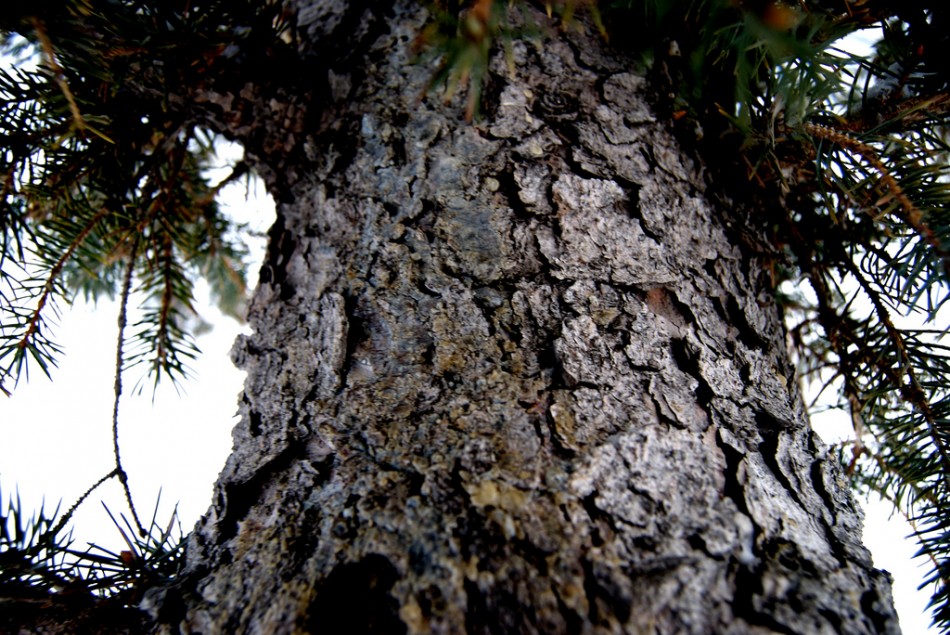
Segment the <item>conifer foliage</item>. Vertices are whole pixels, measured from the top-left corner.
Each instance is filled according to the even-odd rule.
[[[216,191],[203,172],[213,153],[213,136],[198,126],[192,112],[171,101],[182,86],[197,86],[214,61],[236,45],[233,35],[219,28],[233,20],[193,4],[190,10],[170,10],[171,3],[121,2],[70,2],[31,14],[3,16],[7,55],[27,57],[31,63],[14,65],[0,74],[0,169],[3,175],[3,196],[0,200],[0,330],[0,390],[6,391],[33,366],[48,374],[58,352],[49,324],[57,301],[68,301],[78,293],[90,298],[117,294],[130,275],[133,295],[143,300],[143,314],[131,330],[129,364],[145,364],[151,377],[183,378],[196,349],[190,334],[194,279],[205,277],[224,310],[237,316],[245,290],[243,243],[217,207]],[[239,164],[230,178],[240,177],[247,169]]]
[[[48,2],[5,11],[0,20],[5,60],[0,70],[0,356],[0,391],[7,394],[34,369],[49,375],[61,351],[53,333],[59,305],[77,298],[118,297],[120,303],[113,431],[115,467],[88,490],[66,513],[27,518],[17,498],[0,516],[0,585],[10,597],[45,596],[55,591],[109,596],[128,605],[138,602],[145,587],[178,571],[182,544],[169,527],[142,524],[133,502],[117,444],[123,369],[144,366],[143,379],[180,381],[188,375],[188,361],[198,353],[192,333],[200,321],[193,308],[195,281],[204,278],[223,312],[239,318],[246,289],[242,230],[223,215],[215,199],[219,188],[249,172],[242,162],[224,180],[212,185],[206,172],[213,157],[215,136],[202,127],[191,108],[181,103],[183,87],[198,87],[214,62],[231,58],[251,32],[252,17],[265,25],[252,34],[269,42],[276,29],[271,12],[239,3],[211,3],[88,2]],[[132,519],[115,523],[130,549],[116,554],[98,548],[74,550],[66,528],[73,512],[99,485],[116,477],[125,491]],[[129,302],[140,304],[137,314],[129,312]]]
[[[50,513],[43,507],[30,518],[25,513],[17,495],[9,499],[6,508],[0,507],[0,596],[6,601],[33,603],[42,608],[62,597],[97,602],[101,606],[133,606],[138,603],[149,586],[169,582],[180,571],[183,555],[182,532],[175,513],[165,526],[157,521],[157,503],[147,531],[141,533],[121,514],[121,522],[106,508],[107,512],[128,548],[117,553],[92,545],[83,550],[76,549],[70,532],[66,527],[71,511],[61,515],[58,507]]]
[[[444,98],[468,90],[463,115],[478,125],[479,107],[491,107],[484,84],[505,79],[491,76],[489,59],[515,37],[531,38],[541,46],[546,28],[597,28],[611,44],[635,53],[655,89],[655,109],[710,166],[710,186],[731,213],[737,241],[772,264],[774,293],[789,319],[789,338],[804,375],[829,386],[854,423],[854,438],[836,448],[855,486],[880,492],[916,523],[921,552],[930,559],[935,623],[950,630],[950,351],[938,313],[950,292],[950,195],[947,128],[950,110],[950,6],[918,0],[548,0],[549,23],[532,23],[521,10],[528,0],[442,0],[426,6],[434,20],[416,39],[422,60],[433,64],[433,91],[444,88]],[[143,297],[146,309],[127,337],[130,364],[144,363],[153,377],[182,377],[195,350],[190,334],[194,280],[205,276],[225,305],[236,311],[244,291],[241,241],[215,204],[216,189],[202,173],[213,150],[213,137],[202,128],[201,108],[188,97],[212,77],[253,72],[254,52],[282,46],[295,17],[276,2],[74,0],[34,3],[0,17],[7,55],[30,56],[37,64],[5,66],[0,78],[0,389],[7,393],[32,366],[47,373],[59,352],[49,325],[57,304],[83,294]],[[857,55],[840,48],[841,39],[857,32],[877,41],[872,55]],[[233,179],[247,171],[238,164]]]

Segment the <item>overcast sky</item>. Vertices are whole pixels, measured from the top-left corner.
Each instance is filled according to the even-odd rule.
[[[66,510],[86,489],[114,468],[111,428],[118,304],[107,299],[94,304],[79,301],[72,307],[63,307],[52,337],[65,350],[49,381],[35,366],[28,382],[21,382],[10,399],[0,395],[0,488],[5,502],[17,489],[27,509],[38,509],[44,499],[49,510],[62,500]],[[139,515],[147,523],[161,489],[159,520],[164,527],[177,504],[183,530],[187,532],[210,505],[212,486],[231,449],[230,435],[245,374],[232,366],[228,353],[237,334],[249,328],[222,314],[208,302],[207,284],[198,282],[198,314],[214,327],[196,340],[203,353],[191,363],[194,377],[176,387],[164,379],[153,396],[150,384],[138,395],[132,390],[142,375],[142,367],[129,369],[123,374],[124,392],[120,407],[119,433],[121,454]],[[103,499],[113,512],[128,514],[121,488],[113,478],[99,489],[74,515],[76,546],[83,547],[88,540],[114,548],[122,548],[122,540],[99,501]],[[229,185],[221,194],[227,212],[238,222],[248,223],[250,230],[264,234],[274,219],[273,204],[254,181],[249,190],[243,181]],[[263,254],[264,238],[249,242],[255,262],[248,268],[253,285]],[[222,164],[234,163],[243,153],[237,145],[220,144],[218,151]],[[215,180],[223,178],[230,170],[223,168],[212,173]]]

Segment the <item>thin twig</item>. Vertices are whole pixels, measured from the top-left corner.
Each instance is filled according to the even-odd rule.
[[[65,78],[65,71],[56,59],[55,51],[46,31],[45,26],[39,18],[33,16],[32,25],[39,40],[47,62],[56,82],[68,103],[76,128],[81,131],[86,129],[86,125],[74,96]]]
[[[870,300],[878,317],[898,355],[903,371],[907,378],[907,383],[901,380],[898,372],[881,364],[879,368],[894,384],[904,398],[914,406],[925,420],[931,437],[940,455],[945,479],[950,478],[950,452],[938,429],[937,418],[914,369],[913,365],[906,352],[906,347],[901,333],[894,325],[887,310],[878,294],[871,286],[863,275],[850,259],[844,258],[844,265],[855,278]]]
[[[876,150],[871,146],[830,127],[810,123],[806,123],[804,127],[805,131],[819,139],[830,141],[863,157],[878,173],[883,183],[900,205],[901,213],[896,214],[906,223],[922,238],[927,242],[943,262],[944,268],[948,268],[947,261],[950,255],[942,246],[939,239],[932,229],[924,221],[924,216],[920,209],[913,203],[895,178],[880,159]]]
[[[225,187],[247,174],[250,170],[248,163],[243,160],[239,160],[234,166],[229,174],[223,179],[211,188],[206,195],[197,200],[197,205],[202,206],[206,205],[216,200],[221,190]]]
[[[838,120],[842,126],[848,130],[856,133],[867,132],[885,125],[896,127],[898,132],[903,132],[908,129],[908,125],[937,120],[950,112],[950,93],[944,91],[929,95],[910,98],[883,105],[887,108],[882,111],[874,111],[870,117],[866,109],[862,109],[855,118]]]
[[[122,377],[125,330],[127,323],[127,310],[137,253],[137,240],[133,240],[123,281],[122,292],[120,298],[120,308],[118,318],[118,332],[116,350],[115,381],[114,387],[115,395],[113,407],[112,426],[112,431],[115,463],[117,475],[124,490],[128,505],[134,520],[140,533],[143,537],[147,534],[139,518],[134,505],[129,487],[127,474],[123,468],[121,462],[118,437],[119,408],[122,391]]]
[[[92,492],[109,479],[117,475],[117,470],[113,469],[91,486],[81,495],[61,518],[54,528],[46,533],[51,537],[59,533],[65,526],[76,510]]]
[[[19,348],[26,348],[30,339],[35,333],[39,326],[40,315],[53,291],[56,280],[67,262],[75,251],[99,222],[109,213],[106,208],[102,208],[94,215],[83,229],[71,243],[68,248],[52,267],[45,283],[36,308],[33,313],[26,331],[18,344]]]
[[[940,565],[939,556],[933,551],[922,537],[927,530],[919,529],[915,518],[898,504],[898,500],[883,488],[871,487],[882,499],[887,501],[900,513],[916,535],[921,538],[919,542],[921,548],[918,555],[925,555],[931,562],[941,581],[945,587],[950,587],[950,580],[943,574],[943,570]],[[921,489],[909,478],[893,469],[885,460],[876,453],[871,453],[872,457],[882,470],[895,475],[909,486],[917,499],[924,499],[934,505],[939,507],[939,502],[933,494]]]

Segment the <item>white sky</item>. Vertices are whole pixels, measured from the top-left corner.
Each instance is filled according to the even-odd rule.
[[[114,468],[111,427],[118,304],[107,299],[94,304],[79,301],[72,307],[65,307],[52,338],[65,349],[52,373],[52,383],[35,366],[28,382],[21,381],[10,399],[0,395],[0,484],[4,504],[18,490],[26,510],[38,509],[45,497],[48,511],[62,500],[63,512],[90,486]],[[120,407],[120,452],[140,518],[147,525],[162,490],[158,523],[165,527],[177,502],[182,528],[186,533],[210,505],[213,484],[231,449],[230,431],[236,421],[237,401],[245,376],[231,364],[228,353],[237,334],[248,329],[209,304],[207,284],[197,284],[199,314],[214,327],[196,340],[203,353],[190,364],[194,377],[176,387],[164,378],[153,398],[150,382],[139,395],[133,390],[144,368],[131,368],[123,374],[124,391]],[[114,549],[123,549],[123,540],[99,502],[103,499],[113,513],[129,515],[117,479],[109,479],[74,514],[74,548],[84,548],[87,540]],[[274,219],[273,202],[263,194],[263,187],[252,181],[249,199],[245,200],[246,186],[242,180],[223,189],[222,200],[228,214],[255,232],[265,233]],[[263,254],[264,238],[249,242],[255,263],[247,271],[253,286]],[[243,152],[237,145],[221,144],[218,155],[223,163],[238,161]],[[212,179],[222,179],[229,171],[225,167],[213,173]]]

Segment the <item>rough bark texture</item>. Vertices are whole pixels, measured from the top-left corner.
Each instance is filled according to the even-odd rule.
[[[596,36],[556,33],[543,43],[515,42],[513,76],[498,58],[484,120],[471,126],[460,120],[463,107],[423,95],[432,67],[411,64],[410,44],[424,22],[418,3],[404,0],[378,14],[335,2],[300,3],[300,34],[314,56],[348,39],[347,56],[325,57],[319,105],[257,98],[251,85],[238,96],[210,96],[209,102],[246,100],[254,115],[225,122],[233,134],[245,139],[280,201],[268,258],[249,314],[255,333],[234,345],[233,361],[249,372],[232,454],[217,484],[214,505],[189,540],[189,574],[178,587],[151,593],[146,602],[168,632],[215,633],[896,633],[887,575],[874,569],[860,538],[861,515],[836,467],[806,422],[765,271],[730,241],[722,216],[706,198],[703,170],[687,157],[651,113],[631,63],[604,53]]]

